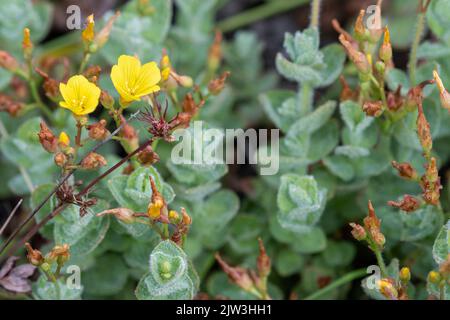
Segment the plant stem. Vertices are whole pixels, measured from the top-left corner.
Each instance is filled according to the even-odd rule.
[[[90,58],[91,54],[89,52],[85,52],[83,56],[83,58],[79,68],[79,72],[77,73],[82,74]]]
[[[29,83],[30,89],[32,96],[36,103],[36,104],[41,110],[45,115],[45,116],[51,120],[53,120],[53,116],[52,112],[48,108],[43,102],[40,97],[35,80],[33,79],[29,79]]]
[[[276,1],[271,1],[267,3],[254,8],[250,9],[226,19],[223,20],[217,24],[217,28],[224,32],[229,32],[242,27],[266,18],[289,10],[297,7],[307,3],[309,0],[278,0]]]
[[[310,27],[315,27],[319,28],[320,10],[321,0],[313,0],[311,3],[311,16]]]
[[[368,274],[366,269],[358,269],[348,273],[330,284],[327,286],[321,289],[306,297],[305,300],[313,300],[318,299],[323,296],[337,288],[341,286],[351,282],[356,279],[361,278]]]
[[[410,51],[408,66],[408,70],[410,82],[412,88],[416,83],[416,73],[417,55],[417,51],[420,44],[421,39],[424,32],[425,24],[425,12],[419,12],[417,18],[415,31],[415,35]]]
[[[381,252],[378,248],[379,247],[373,246],[374,250],[373,250],[375,254],[377,261],[378,264],[381,270],[381,273],[383,277],[387,277],[387,272],[385,263]]]

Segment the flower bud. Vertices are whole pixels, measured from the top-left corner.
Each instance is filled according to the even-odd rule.
[[[363,41],[366,37],[367,36],[366,29],[364,25],[364,22],[365,10],[360,10],[359,14],[355,23],[354,32],[355,38],[359,41]]]
[[[419,140],[425,153],[429,155],[431,151],[432,147],[432,139],[431,135],[430,126],[424,114],[422,105],[420,103],[418,106],[418,111],[419,111],[417,119],[417,128]]]
[[[390,279],[385,278],[378,281],[378,286],[380,293],[388,299],[391,300],[397,300],[398,298],[398,292],[394,285]]]
[[[19,68],[19,64],[15,58],[7,52],[2,50],[0,50],[0,67],[1,67],[9,71],[14,72]]]
[[[417,172],[412,166],[412,165],[406,162],[402,163],[399,163],[395,161],[390,162],[394,168],[398,171],[400,177],[411,180],[414,180],[418,178],[418,176]]]
[[[46,260],[51,261],[57,261],[58,265],[62,265],[70,259],[69,245],[68,244],[65,244],[61,245],[56,245],[50,252],[46,257]]]
[[[111,209],[103,211],[97,214],[98,218],[99,217],[107,215],[113,215],[119,220],[127,224],[129,224],[134,223],[136,219],[132,210],[127,208],[113,208],[115,209]]]
[[[191,225],[192,223],[192,219],[187,213],[185,209],[185,208],[182,207],[181,209],[182,217],[183,224],[187,225]]]
[[[440,93],[440,98],[441,104],[444,108],[450,112],[450,94],[446,89],[444,86],[442,81],[437,71],[435,70],[434,69],[433,74],[435,81]]]
[[[352,231],[351,232],[353,237],[358,241],[365,240],[367,236],[367,234],[363,226],[360,225],[355,223],[352,223],[348,224],[352,227]]]
[[[152,190],[151,202],[149,204],[147,209],[147,213],[150,218],[154,220],[159,219],[162,213],[162,209],[166,206],[165,201],[163,197],[159,191],[158,191],[155,183],[152,177],[150,176],[149,176],[151,188]]]
[[[265,278],[270,274],[271,270],[271,261],[269,257],[266,252],[264,245],[261,239],[261,238],[258,239],[259,245],[259,255],[257,259],[257,266],[258,274],[261,278]]]
[[[248,271],[242,268],[238,267],[232,267],[227,264],[221,257],[218,253],[215,256],[216,260],[227,275],[230,280],[244,290],[249,291],[253,289],[254,285],[253,281],[248,273]]]
[[[30,244],[29,242],[25,243],[25,246],[28,253],[27,256],[28,261],[33,265],[36,266],[40,266],[43,262],[44,264],[44,259],[41,252],[38,250],[33,249]]]
[[[68,161],[68,157],[62,152],[57,152],[54,157],[54,161],[56,165],[62,168],[64,168],[64,167]]]
[[[107,162],[105,158],[99,154],[94,152],[91,152],[83,159],[81,163],[81,167],[84,169],[96,169],[100,167],[104,166],[108,163]]]
[[[217,95],[221,93],[225,86],[226,79],[229,77],[230,73],[229,71],[225,72],[218,78],[211,80],[209,84],[208,83],[208,88],[209,92],[213,95]]]
[[[441,281],[441,276],[439,272],[435,271],[430,271],[427,278],[428,278],[428,281],[432,283],[437,284]]]
[[[371,67],[370,63],[365,55],[353,46],[346,38],[342,33],[339,37],[339,40],[344,47],[350,59],[355,65],[359,72],[363,74],[369,74],[371,71]]]
[[[170,222],[175,223],[177,223],[179,221],[180,217],[178,213],[174,210],[170,210],[168,215]]]
[[[101,67],[97,65],[91,65],[93,66],[89,66],[83,73],[84,76],[91,82],[96,83],[100,76],[101,72]]]
[[[87,25],[85,29],[85,30],[82,31],[82,37],[83,41],[87,44],[93,41],[94,39],[95,34],[94,25],[95,27],[94,15],[92,14],[88,16],[86,20]]]
[[[392,206],[406,212],[412,212],[420,208],[421,204],[420,200],[412,196],[408,195],[404,195],[404,197],[400,202],[390,201],[389,200],[388,205]]]
[[[68,147],[70,144],[70,139],[66,132],[62,131],[59,136],[58,141],[58,143],[59,147],[64,148]]]
[[[167,54],[166,50],[163,50],[162,59],[161,57],[160,65],[161,75],[162,81],[167,81],[169,78],[171,71],[171,62],[169,57]]]
[[[108,137],[110,133],[108,129],[106,129],[106,120],[103,119],[98,122],[87,126],[86,128],[88,129],[88,134],[91,139],[98,140],[103,140]]]
[[[23,40],[22,45],[25,59],[31,59],[31,56],[33,48],[33,44],[30,37],[30,31],[28,28],[24,28],[23,33]]]
[[[379,52],[379,56],[382,61],[387,65],[389,66],[392,62],[392,47],[390,41],[390,35],[388,27],[385,28],[385,29],[383,42],[380,48]]]
[[[140,163],[147,166],[152,165],[160,160],[160,159],[157,153],[153,151],[152,147],[151,146],[147,146],[145,149],[138,153],[137,157]]]
[[[367,116],[378,117],[383,113],[383,105],[382,101],[365,101],[362,108],[364,113],[366,113]]]
[[[388,92],[387,97],[387,105],[388,109],[392,111],[396,111],[400,109],[403,106],[404,102],[405,99],[402,97],[401,92],[401,86],[398,86],[397,90],[394,92]]]
[[[57,151],[58,149],[58,140],[51,130],[50,130],[44,122],[40,122],[40,130],[38,134],[39,140],[44,149],[48,152],[53,153]]]
[[[102,48],[105,45],[108,40],[110,34],[114,23],[116,19],[120,16],[120,12],[118,10],[113,16],[109,18],[105,25],[98,33],[95,37],[94,41],[98,49]]]
[[[17,116],[24,106],[23,104],[15,101],[10,97],[6,95],[2,94],[0,94],[0,111],[4,111],[9,113],[13,117]]]
[[[402,282],[404,283],[408,283],[410,281],[411,277],[411,273],[409,268],[408,267],[404,267],[400,270],[399,275],[399,277]]]
[[[103,90],[102,91],[100,97],[100,103],[107,109],[112,109],[115,103],[114,99],[113,98],[107,91]]]
[[[215,73],[215,71],[219,68],[222,58],[222,34],[220,31],[216,31],[215,36],[214,42],[213,43],[209,50],[207,63],[208,65],[208,69],[211,73]]]

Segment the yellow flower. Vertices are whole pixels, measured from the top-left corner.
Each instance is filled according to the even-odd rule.
[[[158,84],[161,79],[161,74],[160,70],[155,62],[152,62],[142,65],[138,59],[132,56],[121,55],[118,60],[118,64],[113,66],[111,72],[111,79],[116,89],[124,102],[131,102],[136,100],[140,100],[141,97],[160,90]]]
[[[66,84],[61,83],[59,88],[62,96],[65,100],[60,102],[60,106],[67,109],[71,111],[77,116],[85,115],[93,112],[96,108],[98,104],[101,91],[96,85],[88,81],[84,76],[80,75],[75,75],[70,78]]]

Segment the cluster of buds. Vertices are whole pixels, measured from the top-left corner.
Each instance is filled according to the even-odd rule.
[[[61,270],[64,265],[70,258],[70,248],[68,244],[58,245],[54,246],[45,256],[38,250],[33,248],[28,242],[25,245],[27,252],[27,259],[31,264],[40,268],[46,273],[50,280],[55,281],[59,276]],[[56,268],[53,266],[56,265]]]
[[[267,291],[267,279],[271,271],[271,261],[265,250],[264,245],[261,239],[258,239],[259,243],[259,255],[257,259],[257,267],[256,271],[247,269],[240,267],[233,267],[223,260],[217,252],[215,256],[217,261],[223,270],[228,275],[229,280],[245,291],[250,293],[260,299],[267,300],[271,299]]]
[[[192,219],[187,213],[184,207],[180,208],[181,216],[177,211],[173,210],[169,210],[168,218],[170,223],[176,227],[170,239],[181,247],[189,231],[190,226],[192,223]]]
[[[390,40],[390,34],[387,27],[382,28],[381,17],[381,8],[378,4],[370,26],[367,29],[364,22],[365,10],[361,10],[356,21],[354,28],[354,36],[343,30],[337,20],[333,20],[333,26],[339,34],[339,40],[346,52],[349,58],[357,69],[360,81],[360,89],[353,91],[343,80],[343,90],[341,94],[341,100],[351,99],[356,101],[360,92],[363,98],[362,110],[369,116],[374,117],[380,117],[387,108],[398,109],[401,99],[397,98],[395,94],[389,93],[386,95],[384,91],[384,79],[387,70],[394,67],[392,56],[392,46]],[[378,52],[378,58],[374,59],[372,55],[379,42],[383,34],[384,36]],[[387,103],[389,95],[391,96],[390,104]]]
[[[408,285],[410,281],[411,277],[411,273],[409,267],[403,267],[399,272],[399,277],[398,282],[391,278],[383,278],[378,280],[377,284],[379,292],[388,300],[408,300],[409,298],[407,292]]]
[[[0,94],[0,112],[4,111],[8,113],[13,117],[18,115],[21,110],[23,110],[24,105],[21,103],[15,101],[10,97],[6,95],[2,94]]]
[[[381,221],[376,215],[375,211],[371,202],[369,200],[368,205],[368,216],[364,218],[363,222],[363,226],[356,223],[350,223],[352,230],[351,232],[354,238],[359,241],[366,241],[368,244],[370,249],[375,252],[383,249],[385,242],[385,238],[380,229],[381,225]]]
[[[56,165],[66,170],[70,168],[74,165],[73,160],[74,160],[75,150],[70,144],[70,138],[64,131],[60,133],[59,137],[57,138],[48,126],[44,122],[40,122],[40,130],[38,133],[39,140],[43,148],[48,152],[54,154],[54,160]],[[81,169],[96,169],[107,164],[104,157],[94,152],[91,152],[81,161]]]

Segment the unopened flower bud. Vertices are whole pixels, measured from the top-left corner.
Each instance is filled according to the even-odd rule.
[[[365,25],[364,27],[364,22],[365,10],[360,10],[359,14],[355,23],[354,32],[355,38],[359,41],[361,41],[365,39],[367,35]]]
[[[62,152],[57,152],[54,157],[54,161],[56,165],[62,168],[65,166],[68,161],[68,157]]]
[[[1,67],[9,71],[14,72],[19,68],[19,64],[15,58],[7,52],[2,50],[0,50],[0,67]]]
[[[160,159],[157,153],[153,151],[152,147],[151,146],[147,146],[145,149],[138,153],[137,157],[140,163],[144,165],[152,165],[160,160]]]
[[[58,265],[62,265],[70,259],[69,245],[68,244],[65,244],[61,245],[57,245],[47,254],[46,259],[46,260],[51,261],[57,261]]]
[[[230,72],[224,72],[220,77],[215,79],[211,80],[208,86],[208,88],[209,92],[213,95],[217,95],[221,93],[225,86],[225,83],[230,74]]]
[[[86,26],[85,30],[83,30],[82,34],[82,38],[85,43],[89,43],[93,41],[94,40],[95,32],[94,28],[95,26],[94,15],[92,14],[88,16],[86,20]]]
[[[119,220],[127,224],[129,224],[134,223],[136,219],[132,210],[127,208],[113,208],[115,209],[111,209],[103,211],[97,214],[98,218],[99,217],[107,215],[113,215]]]
[[[216,31],[215,36],[214,42],[210,48],[208,55],[208,70],[212,73],[213,73],[219,68],[222,58],[222,34],[220,31]]]
[[[405,99],[402,97],[401,92],[401,86],[398,86],[397,90],[394,92],[388,92],[387,97],[387,105],[388,109],[392,111],[396,111],[400,109],[403,106],[404,102]]]
[[[70,144],[70,139],[66,132],[62,131],[59,136],[58,141],[58,143],[59,147],[64,148],[68,147]]]
[[[31,57],[32,52],[33,48],[33,44],[30,37],[30,31],[28,28],[24,28],[23,33],[23,40],[22,45],[24,52],[25,59],[30,59]]]
[[[365,54],[361,52],[352,45],[346,38],[344,34],[339,35],[339,40],[346,50],[347,54],[352,61],[355,65],[359,72],[363,74],[367,74],[371,72],[371,65],[368,60]]]
[[[411,212],[415,211],[420,208],[421,204],[420,200],[412,196],[408,195],[404,195],[404,198],[400,201],[399,202],[391,201],[388,202],[388,205],[399,209],[406,212]]]
[[[363,226],[360,225],[355,223],[350,223],[351,228],[352,226],[352,230],[351,232],[353,237],[358,241],[365,240],[367,236],[367,234]]]
[[[28,261],[33,265],[36,266],[40,266],[43,262],[44,264],[44,259],[41,252],[38,250],[33,249],[30,244],[29,242],[25,243],[25,246],[28,253],[27,256]]]
[[[107,91],[103,90],[102,91],[100,97],[100,103],[107,109],[112,109],[114,105],[115,102],[113,98]]]
[[[431,133],[430,126],[427,120],[423,111],[423,108],[421,104],[419,104],[418,108],[419,114],[418,112],[417,123],[417,128],[419,140],[425,153],[426,154],[430,154],[432,147],[432,138]]]
[[[38,134],[39,140],[44,149],[48,152],[53,153],[57,151],[58,149],[58,140],[51,130],[50,130],[44,122],[40,122],[40,130]]]
[[[381,60],[383,60],[384,63],[389,66],[392,62],[392,47],[390,41],[390,33],[388,27],[385,28],[385,29],[383,42],[380,48],[379,52],[379,56]]]
[[[440,273],[436,271],[430,271],[427,278],[428,278],[428,281],[435,284],[438,284],[441,280],[442,279]]]
[[[408,267],[404,267],[400,270],[399,275],[399,277],[402,282],[404,283],[408,283],[410,281],[411,277],[411,273],[409,268]]]
[[[100,167],[104,166],[108,163],[107,162],[105,158],[99,154],[94,152],[91,152],[83,159],[81,163],[81,167],[84,169],[96,169]]]
[[[178,222],[180,217],[178,213],[174,210],[170,210],[168,216],[169,220],[174,223],[177,223]]]
[[[192,223],[192,219],[187,213],[185,209],[185,207],[184,209],[182,206],[181,211],[182,216],[183,224],[187,225],[191,225]]]
[[[96,35],[94,40],[98,50],[99,49],[101,48],[105,45],[108,40],[110,34],[114,23],[116,19],[120,16],[120,12],[118,10],[113,16],[109,18],[105,25]]]
[[[398,172],[400,177],[411,180],[413,180],[417,179],[418,175],[416,170],[412,167],[412,165],[406,162],[402,163],[399,163],[395,161],[391,161],[392,165]]]
[[[271,262],[270,258],[267,254],[263,243],[261,239],[260,238],[258,239],[259,245],[259,255],[257,259],[257,266],[258,274],[261,278],[265,278],[270,274],[271,270]]]
[[[152,191],[151,201],[148,206],[147,211],[148,216],[152,219],[157,219],[161,216],[162,212],[162,210],[165,206],[165,201],[163,197],[160,192],[159,192],[153,179],[150,175],[149,177]]]
[[[398,292],[394,285],[390,279],[382,279],[378,281],[378,286],[380,293],[388,299],[391,300],[397,300],[398,298]]]
[[[444,108],[450,112],[450,94],[446,89],[444,86],[442,81],[437,71],[435,70],[434,69],[433,74],[435,81],[440,93],[440,98],[441,104]]]
[[[254,289],[254,284],[247,270],[244,269],[239,267],[232,267],[227,264],[221,257],[218,253],[215,256],[216,260],[227,275],[230,280],[231,281],[246,291],[250,291],[253,287]]]
[[[105,128],[107,123],[105,119],[102,119],[98,122],[87,126],[88,132],[90,138],[96,140],[103,140],[109,136],[110,134],[109,130]]]
[[[368,116],[375,117],[379,117],[383,112],[383,105],[382,101],[365,101],[362,108],[364,113]]]
[[[89,66],[83,73],[84,76],[91,82],[96,83],[100,76],[101,72],[101,67],[97,65],[91,65],[93,66]]]

